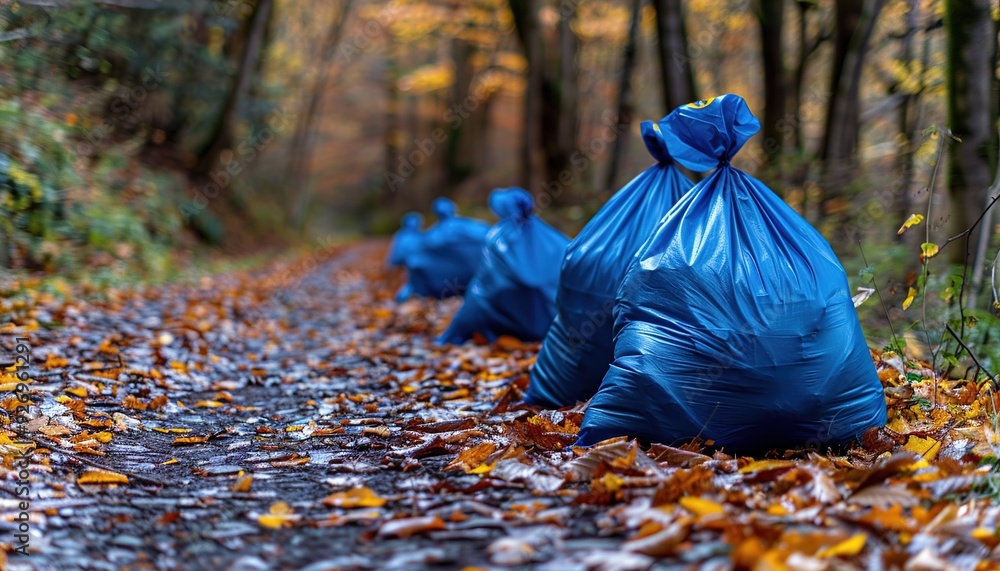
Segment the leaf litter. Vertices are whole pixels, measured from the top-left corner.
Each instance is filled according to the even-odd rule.
[[[3,489],[11,494],[19,434],[32,440],[33,556],[8,561],[9,568],[243,569],[248,557],[269,569],[523,568],[599,570],[701,566],[732,569],[992,569],[1000,566],[997,395],[968,381],[934,379],[928,365],[873,351],[887,397],[890,423],[850,449],[778,450],[760,458],[734,457],[701,441],[675,447],[618,438],[588,449],[572,447],[585,407],[546,411],[518,404],[538,345],[506,339],[446,348],[432,343],[460,301],[392,301],[402,277],[380,267],[384,243],[346,245],[329,262],[312,270],[281,261],[264,270],[215,276],[162,288],[107,291],[99,298],[61,298],[32,290],[29,302],[0,300],[0,310],[12,316],[2,340],[28,335],[32,345],[31,421],[17,427],[6,414],[1,432]],[[4,502],[4,521],[12,521],[14,504]],[[0,407],[12,413],[16,402],[7,396]],[[17,385],[9,369],[2,382]]]

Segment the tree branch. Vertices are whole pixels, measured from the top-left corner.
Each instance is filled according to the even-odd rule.
[[[963,349],[967,351],[969,355],[975,363],[989,378],[993,387],[998,388],[996,377],[982,364],[974,353],[962,340],[949,324],[946,324],[946,330],[950,333]]]

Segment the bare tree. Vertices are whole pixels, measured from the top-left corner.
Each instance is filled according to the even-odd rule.
[[[274,6],[273,0],[258,0],[254,5],[251,13],[233,39],[233,53],[238,55],[239,59],[236,73],[221,112],[217,118],[210,135],[197,154],[199,161],[194,173],[206,177],[212,169],[216,167],[223,152],[233,147],[233,129],[239,117],[239,112],[248,92],[263,49]]]
[[[686,28],[681,0],[652,0],[656,11],[656,19],[659,42],[660,66],[663,84],[663,95],[665,114],[678,107],[696,100],[696,92],[693,69],[687,53],[688,46]]]
[[[311,162],[314,118],[319,113],[331,70],[336,49],[339,44],[352,4],[354,0],[343,0],[340,9],[330,22],[317,65],[318,74],[305,106],[305,112],[300,116],[293,139],[291,149],[291,160],[287,179],[292,189],[296,192],[292,220],[295,227],[301,230],[305,221],[305,215],[312,196],[312,191],[308,179]]]
[[[788,79],[784,61],[784,47],[783,43],[785,2],[781,0],[758,0],[756,9],[761,35],[762,56],[764,75],[764,90],[765,108],[762,132],[763,136],[763,149],[769,161],[778,158],[785,144],[787,103],[788,89]]]
[[[957,228],[963,230],[971,227],[982,214],[996,166],[996,138],[995,127],[997,104],[994,75],[996,67],[996,30],[992,21],[990,0],[946,0],[945,24],[948,34],[947,60],[948,114],[951,131],[963,142],[950,146],[948,172],[948,186],[954,204],[953,215]],[[965,238],[971,242],[968,249],[974,261],[986,255],[985,247],[971,234]],[[965,250],[957,253],[960,263],[965,261]],[[990,213],[980,222],[990,226]]]
[[[604,188],[610,192],[616,189],[616,182],[622,158],[627,153],[628,143],[628,130],[633,120],[634,108],[633,93],[631,81],[636,62],[636,57],[639,34],[639,21],[641,17],[642,0],[632,0],[632,16],[622,62],[622,74],[620,79],[619,96],[617,116],[617,136],[612,145],[612,152]]]
[[[887,0],[837,0],[835,8],[836,19],[835,44],[825,126],[825,135],[820,155],[823,162],[823,185],[827,198],[839,197],[855,172],[860,125],[860,88],[869,41],[879,14]]]

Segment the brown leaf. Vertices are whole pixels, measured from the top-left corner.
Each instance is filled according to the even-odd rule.
[[[918,460],[917,456],[913,454],[904,452],[895,454],[887,458],[879,460],[877,464],[870,469],[865,471],[857,486],[855,487],[855,491],[860,491],[866,487],[881,483],[897,473],[902,469],[912,464]]]
[[[905,488],[900,486],[875,485],[868,486],[848,497],[846,501],[853,504],[872,507],[873,506],[888,507],[894,505],[899,505],[905,507],[913,507],[919,503],[918,498]]]
[[[422,516],[391,520],[385,523],[380,527],[377,533],[378,537],[396,537],[401,539],[405,539],[414,535],[440,530],[446,529],[446,524],[442,519],[436,516]]]
[[[622,546],[623,551],[640,553],[655,557],[664,557],[672,555],[676,552],[677,548],[687,537],[689,528],[675,522],[658,532],[627,541]]]
[[[345,508],[349,509],[358,508],[363,508],[382,507],[387,503],[387,499],[383,498],[367,487],[362,486],[344,492],[340,492],[332,494],[323,499],[321,503],[328,506]]]
[[[496,444],[491,441],[486,441],[462,452],[450,463],[445,468],[445,470],[462,470],[468,473],[483,464],[496,450]]]
[[[199,444],[207,442],[210,436],[188,436],[186,437],[179,437],[175,439],[172,443],[172,445],[179,446]]]

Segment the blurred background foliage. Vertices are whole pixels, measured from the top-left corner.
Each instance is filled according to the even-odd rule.
[[[166,278],[206,252],[236,255],[308,244],[316,236],[389,233],[405,210],[426,211],[434,196],[451,196],[470,214],[489,217],[484,198],[494,186],[522,185],[535,195],[541,216],[573,235],[618,187],[651,163],[638,135],[638,121],[659,118],[678,105],[724,92],[747,97],[764,128],[737,158],[736,165],[760,178],[827,235],[847,266],[853,287],[877,285],[882,302],[867,301],[860,310],[870,331],[881,340],[944,348],[944,323],[964,327],[965,311],[978,312],[977,346],[994,348],[997,331],[991,276],[1000,239],[988,201],[997,194],[997,34],[1000,11],[997,0],[130,0],[23,0],[0,2],[0,267],[49,275]],[[926,219],[899,234],[900,226],[917,212]],[[940,256],[923,256],[924,243],[942,247]]]

